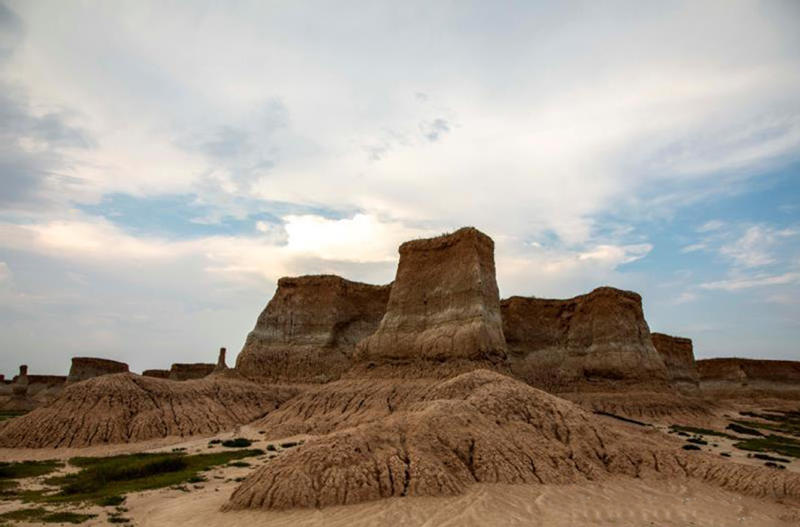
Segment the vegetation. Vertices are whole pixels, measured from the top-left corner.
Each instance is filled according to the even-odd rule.
[[[243,461],[235,461],[230,463],[229,462],[228,466],[233,467],[247,467],[251,466],[251,464],[247,462]]]
[[[763,460],[784,463],[790,463],[791,460],[783,458],[774,457],[766,454],[757,453],[752,455],[754,458]]]
[[[45,483],[51,487],[58,487],[44,490],[13,492],[14,497],[30,502],[91,502],[106,506],[118,505],[124,501],[124,495],[130,492],[166,487],[181,487],[183,483],[198,478],[205,480],[199,473],[208,469],[240,459],[265,454],[262,450],[251,449],[220,452],[210,454],[188,455],[181,453],[155,453],[135,454],[93,458],[84,457],[72,458],[69,463],[82,469],[76,473],[48,478]]]
[[[678,433],[680,436],[685,434],[680,434],[681,432],[699,435],[706,435],[722,437],[733,439],[737,439],[737,438],[726,433],[709,429],[673,424],[670,427],[671,430]]]
[[[45,461],[33,461],[11,462],[0,462],[0,481],[18,479],[41,476],[49,473],[63,466],[63,463],[53,460]]]
[[[252,441],[245,438],[241,437],[229,440],[222,441],[222,446],[230,448],[241,448],[248,447],[252,445]]]
[[[697,446],[693,444],[686,444],[681,447],[685,450],[701,450],[700,447]]]
[[[699,445],[706,445],[709,443],[701,438],[693,437],[686,440],[688,442]]]
[[[729,424],[726,428],[727,429],[740,434],[758,436],[762,436],[763,434],[757,430],[734,422]]]
[[[290,441],[289,442],[285,442],[280,444],[281,448],[292,448],[298,445],[299,444],[298,442]]]
[[[782,436],[772,434],[767,436],[747,439],[734,444],[734,447],[744,450],[759,452],[770,452],[782,455],[796,458],[800,458],[800,441]]]
[[[23,415],[28,412],[26,411],[13,411],[7,410],[9,411],[0,411],[0,421],[2,421]]]
[[[40,507],[38,508],[20,509],[2,514],[0,514],[0,521],[19,521],[43,523],[64,523],[77,524],[82,523],[96,516],[92,514],[85,514],[66,511],[52,512]]]
[[[761,429],[800,437],[800,411],[787,411],[771,410],[767,413],[747,412],[740,412],[740,415],[747,417],[753,417],[767,421],[767,423],[750,420],[737,420],[735,422],[743,425]]]

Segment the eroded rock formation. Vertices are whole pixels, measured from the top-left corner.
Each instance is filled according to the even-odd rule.
[[[551,391],[587,387],[592,383],[612,381],[614,386],[640,382],[666,382],[667,371],[663,360],[653,345],[649,329],[643,314],[641,298],[638,294],[609,287],[600,287],[587,294],[564,300],[514,296],[501,302],[504,332],[514,375],[533,385]]]
[[[214,372],[216,365],[208,363],[175,363],[171,365],[169,376],[169,380],[182,381],[203,378]]]
[[[651,333],[653,344],[663,359],[665,363],[669,380],[679,386],[686,385],[697,387],[699,381],[699,377],[695,363],[694,357],[692,340],[687,338],[672,336],[660,333]]]
[[[353,352],[357,342],[374,332],[385,312],[390,286],[378,286],[355,282],[331,275],[311,275],[307,276],[280,278],[275,294],[258,318],[255,328],[249,335],[236,363],[236,369],[246,377],[262,381],[323,382],[338,378],[351,365]]]
[[[73,383],[78,382],[103,375],[128,372],[129,368],[128,364],[114,360],[90,357],[73,357],[68,377],[66,382]]]
[[[51,404],[4,423],[0,430],[0,447],[29,448],[56,447],[81,447],[107,443],[131,442],[163,437],[218,433],[262,417],[296,394],[296,389],[274,386],[266,386],[228,376],[214,376],[179,383],[167,380],[141,376],[130,373],[104,375],[67,386],[62,394]]]
[[[784,395],[795,397],[800,395],[800,361],[769,360],[734,358],[717,358],[696,361],[702,390],[711,394],[718,395],[744,396],[761,394],[777,396]]]
[[[400,259],[385,314],[377,330],[358,344],[356,356],[359,361],[377,363],[396,363],[426,361],[432,363],[427,374],[436,374],[437,366],[442,366],[444,362],[473,361],[480,363],[502,363],[506,356],[494,262],[494,243],[488,236],[473,228],[463,228],[455,232],[435,238],[410,241],[399,246]]]
[[[691,455],[680,449],[681,442],[598,418],[575,405],[496,372],[477,370],[453,378],[414,388],[415,393],[383,417],[353,427],[350,420],[339,422],[330,433],[310,440],[254,471],[231,496],[227,509],[255,508],[278,509],[340,505],[391,497],[456,495],[475,483],[511,483],[548,484],[600,480],[616,474],[637,477],[696,477],[735,491],[796,501],[800,496],[800,476],[728,463],[702,454]],[[333,414],[334,407],[305,408],[306,416],[317,412]],[[320,386],[316,393],[332,393],[332,386],[346,381]],[[351,400],[346,407],[358,407],[357,401]],[[350,412],[351,419],[357,417],[357,410]]]
[[[170,375],[170,371],[162,369],[149,369],[143,371],[141,375],[148,377],[152,377],[164,379],[168,379]]]

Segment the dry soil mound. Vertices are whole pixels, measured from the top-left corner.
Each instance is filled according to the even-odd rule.
[[[654,347],[642,308],[641,297],[636,293],[602,286],[587,294],[565,300],[544,299],[515,296],[502,301],[503,330],[507,341],[512,370],[516,376],[535,386],[555,392],[561,387],[596,381],[665,383],[667,371],[663,360]]]
[[[356,354],[357,359],[366,362],[380,363],[390,361],[431,361],[431,367],[442,365],[442,361],[463,360],[502,362],[506,356],[494,262],[494,243],[490,238],[476,229],[467,227],[441,237],[405,242],[399,249],[400,259],[385,314],[376,332],[359,343]]]
[[[323,382],[338,378],[351,364],[356,343],[375,331],[386,309],[390,286],[378,286],[355,282],[331,275],[280,278],[275,294],[259,317],[242,350],[237,359],[236,369],[246,376],[258,381]]]
[[[698,477],[735,490],[792,499],[800,498],[800,476],[741,466],[718,464],[701,454],[693,456],[679,449],[678,443],[654,433],[634,431],[602,421],[573,404],[496,373],[480,369],[430,386],[417,402],[406,401],[404,409],[377,420],[355,427],[346,428],[312,440],[282,455],[255,472],[233,493],[227,508],[255,508],[278,509],[351,504],[374,499],[403,496],[438,496],[460,494],[472,483],[564,483],[601,479],[617,473],[641,478],[661,475]]]
[[[4,422],[0,432],[0,446],[14,448],[79,447],[108,443],[131,442],[161,437],[216,433],[256,419],[272,411],[295,394],[297,390],[278,387],[267,387],[229,376],[215,375],[203,379],[179,382],[123,373],[99,377],[68,386],[54,402],[23,416]]]

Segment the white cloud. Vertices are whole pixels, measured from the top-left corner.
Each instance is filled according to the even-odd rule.
[[[775,229],[767,226],[755,225],[747,228],[743,235],[734,242],[723,245],[720,249],[721,254],[733,260],[734,264],[741,267],[748,268],[764,266],[775,262],[776,258],[772,251],[780,243],[781,239],[789,238],[799,234],[793,229]]]
[[[706,232],[714,231],[718,230],[726,225],[724,221],[718,220],[710,220],[705,223],[697,228],[697,232],[705,233]]]
[[[789,272],[777,275],[766,275],[762,274],[750,277],[742,277],[699,284],[701,288],[709,290],[717,290],[736,291],[744,289],[767,286],[785,285],[796,284],[800,283],[800,273],[796,272]]]
[[[696,244],[691,244],[682,248],[680,252],[683,253],[689,253],[704,250],[708,247],[705,243],[694,243]]]

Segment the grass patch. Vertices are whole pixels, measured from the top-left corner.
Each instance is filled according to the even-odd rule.
[[[697,446],[693,444],[687,444],[682,446],[682,449],[687,450],[701,450],[700,447]]]
[[[758,436],[764,436],[761,432],[753,428],[748,427],[743,425],[736,422],[734,422],[727,425],[726,429],[740,434]]]
[[[229,463],[228,466],[233,467],[250,467],[251,465],[250,463],[243,461],[236,461]]]
[[[772,462],[767,462],[766,461],[765,466],[773,468],[781,469],[785,469],[785,466]]]
[[[757,453],[752,455],[752,457],[758,459],[766,461],[778,462],[783,463],[790,463],[791,460],[783,458],[774,457],[766,454]]]
[[[766,412],[740,412],[740,415],[747,417],[753,417],[770,422],[766,423],[755,421],[736,421],[742,424],[749,426],[800,437],[800,411],[767,410]]]
[[[796,458],[800,458],[800,441],[782,436],[772,434],[768,436],[748,439],[734,444],[734,447],[744,450],[758,452],[771,452],[777,454]]]
[[[42,523],[62,523],[79,524],[97,516],[92,514],[83,514],[66,511],[58,512],[50,512],[43,508],[40,507],[36,508],[20,509],[2,514],[0,514],[0,521],[20,521]]]
[[[670,427],[671,430],[676,432],[680,435],[681,432],[699,435],[706,435],[722,437],[733,439],[738,439],[726,433],[709,429],[687,426],[673,424]]]
[[[120,523],[130,523],[131,521],[130,519],[125,517],[119,516],[112,516],[108,518],[108,522],[117,524]]]
[[[56,492],[33,492],[21,493],[20,497],[29,501],[46,502],[93,502],[104,506],[118,505],[127,493],[150,489],[169,487],[177,487],[196,478],[204,478],[198,474],[215,466],[222,465],[240,459],[264,454],[262,450],[250,449],[207,454],[189,455],[177,453],[134,454],[95,458],[80,457],[71,459],[70,463],[83,469],[77,473],[49,478],[45,483],[58,488]]]
[[[252,445],[252,441],[245,438],[241,437],[229,440],[222,441],[222,446],[230,448],[243,448],[248,447]]]
[[[4,421],[5,420],[14,418],[23,415],[27,413],[27,411],[0,411],[0,421]]]
[[[686,440],[687,442],[699,445],[706,445],[709,443],[708,442],[700,438],[693,437]]]
[[[0,462],[0,480],[5,480],[18,479],[41,476],[49,473],[63,466],[63,463],[53,460],[45,461],[33,461],[11,462]]]

